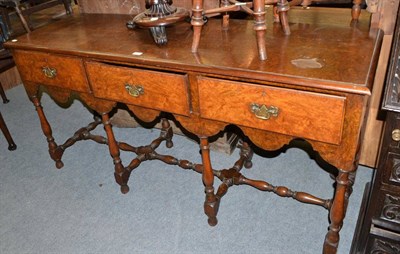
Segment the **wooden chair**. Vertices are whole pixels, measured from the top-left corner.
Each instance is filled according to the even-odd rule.
[[[26,32],[30,32],[33,28],[29,21],[29,15],[36,12],[55,6],[59,4],[63,4],[65,8],[67,14],[72,14],[72,9],[70,0],[0,0],[0,6],[1,14],[10,34],[12,31],[11,22],[9,16],[10,13],[15,11],[21,22]]]
[[[229,12],[236,11],[243,11],[253,16],[255,21],[253,29],[256,31],[256,38],[259,55],[260,60],[267,60],[265,35],[266,31],[265,12],[265,4],[275,4],[284,33],[288,35],[290,34],[290,30],[287,16],[287,12],[289,9],[289,2],[286,0],[254,0],[251,2],[240,2],[236,0],[220,0],[220,7],[218,8],[203,11],[203,0],[193,0],[192,18],[191,23],[193,27],[194,34],[193,32],[192,52],[197,54],[201,33],[202,27],[205,23],[204,16],[210,15],[221,14],[223,15],[222,20],[222,27],[226,30],[229,26]]]
[[[291,6],[301,5],[305,8],[313,3],[322,3],[330,0],[290,0],[292,1],[284,0],[254,0],[251,2],[242,2],[235,0],[220,0],[220,7],[208,10],[203,10],[203,0],[193,0],[192,18],[191,23],[193,27],[193,32],[192,53],[197,53],[200,40],[202,27],[205,23],[205,16],[210,15],[222,14],[222,28],[227,29],[229,25],[229,12],[236,11],[243,11],[253,16],[255,21],[253,30],[254,29],[256,33],[256,38],[259,55],[259,60],[266,60],[267,58],[265,35],[266,31],[265,9],[265,5],[274,5],[274,21],[281,23],[284,34],[288,35],[290,34],[290,30],[288,18],[288,12]],[[358,20],[361,12],[361,5],[364,0],[353,0],[352,15],[352,22]],[[334,0],[330,2],[335,2]]]

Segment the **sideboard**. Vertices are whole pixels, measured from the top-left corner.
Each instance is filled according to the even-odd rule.
[[[369,24],[361,22],[352,25],[318,24],[322,17],[309,24],[291,24],[291,36],[285,35],[278,24],[269,24],[266,35],[268,60],[260,62],[252,28],[252,20],[231,20],[229,30],[221,29],[220,20],[210,19],[204,27],[198,53],[191,53],[192,29],[189,23],[181,23],[168,28],[169,40],[167,46],[155,46],[148,31],[140,29],[126,30],[125,24],[129,17],[121,15],[76,14],[8,42],[5,46],[11,49],[28,95],[35,107],[45,136],[48,142],[49,153],[59,169],[63,166],[62,156],[66,149],[81,140],[90,140],[107,145],[114,163],[114,176],[123,193],[129,192],[128,181],[131,174],[145,160],[158,160],[200,173],[205,187],[204,209],[210,225],[216,225],[218,209],[222,198],[231,186],[244,184],[285,197],[290,197],[303,203],[318,205],[328,210],[330,223],[323,247],[323,253],[336,253],[339,242],[339,232],[342,226],[358,163],[360,143],[364,130],[366,114],[382,38],[381,30],[369,29]],[[334,197],[325,199],[300,191],[294,191],[284,186],[275,186],[265,181],[246,178],[241,168],[250,168],[254,146],[266,150],[277,150],[293,140],[304,142],[310,145],[317,155],[337,169],[332,174],[335,184]],[[51,126],[40,103],[41,87],[57,102],[67,104],[76,97],[80,100],[94,113],[94,121],[82,128],[62,144],[56,143]],[[125,104],[134,115],[143,122],[154,123],[162,121],[161,135],[145,147],[115,139],[109,119],[112,111],[119,103]],[[233,166],[220,170],[213,168],[210,160],[209,141],[232,125],[237,126],[242,137],[239,158]],[[175,121],[183,130],[196,136],[200,147],[202,163],[198,164],[169,155],[162,155],[155,151],[163,142],[168,148],[173,146],[173,135],[167,119]],[[104,126],[106,137],[95,135],[90,132],[100,124]],[[129,152],[134,155],[130,162],[121,162],[120,151]],[[214,176],[222,180],[219,188],[214,188]]]

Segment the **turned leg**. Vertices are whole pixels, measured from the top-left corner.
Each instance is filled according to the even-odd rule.
[[[8,150],[15,150],[16,148],[16,146],[13,140],[5,122],[2,116],[1,111],[0,113],[0,128],[4,135],[7,141],[9,146],[8,145]]]
[[[348,178],[349,182],[346,192],[346,200],[348,200],[351,195],[353,191],[353,186],[355,181],[356,175],[356,171],[354,171],[349,173],[349,177]]]
[[[290,35],[290,30],[288,16],[288,12],[290,8],[289,4],[287,0],[279,0],[277,4],[277,10],[282,27],[283,30],[286,35]]]
[[[240,155],[244,157],[245,159],[244,163],[244,167],[248,169],[252,167],[252,160],[254,152],[253,151],[247,142],[243,142],[241,145],[241,150]]]
[[[31,99],[36,109],[37,113],[38,114],[41,126],[43,132],[46,137],[48,144],[50,157],[56,162],[56,167],[59,169],[63,167],[64,165],[62,161],[61,160],[62,154],[63,156],[63,151],[56,143],[52,135],[52,130],[50,125],[47,120],[43,111],[43,109],[39,100],[36,96],[32,96]]]
[[[216,216],[218,212],[219,203],[214,193],[214,189],[213,185],[214,181],[214,177],[210,159],[209,142],[207,137],[201,137],[200,140],[200,146],[202,158],[203,168],[202,178],[205,186],[205,194],[206,196],[204,204],[204,210],[208,218],[208,222],[210,226],[214,226],[218,223]]]
[[[166,142],[166,147],[168,148],[172,148],[173,146],[173,140],[172,142],[173,132],[172,127],[171,127],[169,122],[167,119],[163,118],[162,121],[161,138],[162,136],[165,140]]]
[[[266,60],[267,58],[266,45],[266,37],[265,39],[266,31],[265,11],[265,7],[264,0],[253,0],[254,10],[254,30],[256,31],[257,45],[259,53],[259,56],[260,60]]]
[[[197,53],[200,40],[200,39],[202,27],[204,25],[203,12],[203,0],[193,0],[192,5],[193,6],[192,11],[191,25],[193,26],[193,34],[192,49],[192,53]]]
[[[337,252],[337,248],[340,240],[339,233],[342,226],[345,213],[346,194],[349,183],[349,173],[341,170],[339,170],[339,173],[336,179],[336,187],[335,194],[330,211],[330,224],[328,233],[326,234],[323,251],[324,254],[333,254]]]
[[[358,21],[361,11],[361,6],[362,0],[353,0],[352,14],[352,20],[354,21]]]
[[[123,166],[120,157],[120,151],[117,143],[114,136],[110,122],[108,113],[104,113],[103,115],[102,113],[102,120],[106,133],[108,140],[108,145],[111,157],[113,158],[113,162],[115,167],[115,171],[114,174],[116,182],[121,186],[121,193],[126,194],[129,190],[127,183],[129,176],[129,172],[126,171]]]

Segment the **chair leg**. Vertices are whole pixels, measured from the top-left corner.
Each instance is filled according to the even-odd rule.
[[[67,14],[72,14],[73,10],[72,12],[72,8],[71,5],[70,0],[62,0],[63,3]]]
[[[31,31],[31,29],[27,21],[23,15],[19,7],[20,6],[16,6],[15,8],[16,12],[22,23],[22,24],[24,27],[26,31],[26,32],[30,33]]]
[[[258,47],[259,55],[260,60],[266,60],[267,58],[266,45],[266,40],[265,36],[266,32],[265,11],[265,7],[264,0],[253,0],[254,10],[254,18],[255,22],[254,25],[254,29],[256,33],[257,47]]]
[[[0,81],[0,96],[2,97],[3,103],[8,103],[9,101],[6,96],[1,83]]]
[[[203,24],[204,26],[204,21],[202,13],[203,11],[203,0],[193,0],[192,18],[191,23],[193,27],[193,33],[192,50],[191,48],[192,53],[197,53],[201,34]]]
[[[288,12],[290,8],[289,4],[287,0],[279,0],[277,4],[277,12],[279,13],[279,17],[282,27],[283,30],[286,35],[290,35],[290,30],[288,16]]]
[[[0,112],[0,126],[1,130],[3,133],[9,145],[8,148],[8,150],[16,150],[17,147],[12,138],[10,133],[2,116]]]
[[[361,6],[362,0],[353,0],[352,15],[352,20],[357,21],[358,21],[359,17],[361,13]]]

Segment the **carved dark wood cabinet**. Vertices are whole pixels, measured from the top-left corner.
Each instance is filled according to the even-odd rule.
[[[371,183],[367,185],[363,201],[361,208],[355,236],[353,240],[352,253],[385,253],[396,254],[400,253],[400,38],[400,12],[398,12],[396,29],[394,35],[390,59],[390,63],[387,75],[385,95],[382,105],[382,109],[386,112],[386,119],[385,128],[382,139],[381,150],[378,167],[374,175]]]

